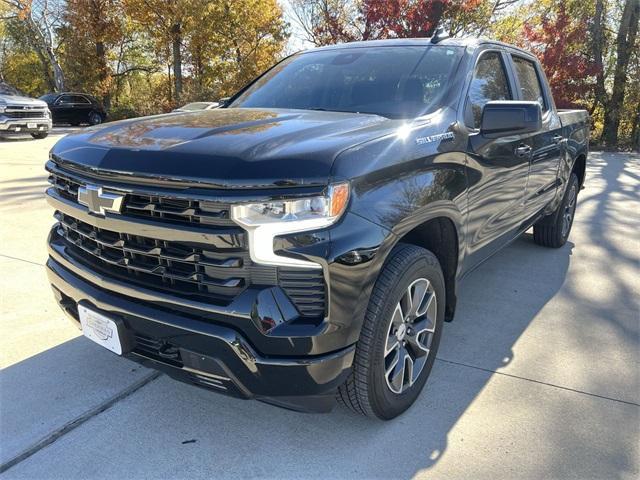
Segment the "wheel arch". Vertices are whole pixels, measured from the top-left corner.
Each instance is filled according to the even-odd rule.
[[[445,320],[449,321],[453,320],[457,301],[457,287],[460,269],[463,260],[464,242],[462,215],[452,203],[446,202],[436,202],[429,209],[405,221],[394,230],[391,241],[384,248],[384,261],[398,243],[406,243],[424,248],[432,252],[438,260],[441,266],[445,280],[446,297]]]
[[[577,174],[579,182],[579,186],[581,189],[584,184],[586,173],[586,154],[582,153],[577,156],[575,160],[571,171]]]

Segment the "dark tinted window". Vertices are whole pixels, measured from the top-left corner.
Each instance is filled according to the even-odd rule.
[[[501,58],[500,52],[489,52],[482,55],[477,63],[473,78],[469,89],[466,116],[467,124],[471,125],[479,129],[483,106],[490,101],[512,99],[507,78]]]
[[[71,102],[75,104],[88,104],[92,103],[85,97],[80,95],[75,95],[71,97]]]
[[[408,46],[410,47],[348,48],[304,53],[292,57],[275,66],[232,103],[231,108],[242,107],[283,108],[372,113],[394,118],[411,118],[431,112],[437,108],[462,54],[462,49],[458,47],[436,46]]]
[[[57,98],[57,94],[55,94],[49,93],[51,94],[46,94],[40,97],[38,98],[48,103],[54,102],[53,101]]]
[[[534,63],[519,57],[513,56],[513,60],[521,91],[522,99],[528,101],[538,101],[545,112],[547,109],[542,91],[539,77],[538,77]]]
[[[56,102],[56,103],[61,104],[69,104],[73,103],[73,97],[69,95],[62,95]]]

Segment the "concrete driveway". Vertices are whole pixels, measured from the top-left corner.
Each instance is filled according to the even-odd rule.
[[[44,140],[9,140],[0,143],[0,258],[1,324],[0,460],[4,478],[386,478],[563,478],[634,479],[640,474],[640,156],[634,154],[591,154],[585,190],[580,194],[576,221],[569,243],[559,251],[537,247],[528,234],[493,258],[464,282],[456,320],[445,327],[444,338],[430,381],[415,406],[397,420],[385,423],[357,417],[340,408],[328,415],[297,414],[255,402],[234,400],[176,382],[118,357],[81,337],[54,303],[44,272],[46,233],[54,220],[42,194],[47,184],[43,166],[49,149],[58,138],[55,134]]]

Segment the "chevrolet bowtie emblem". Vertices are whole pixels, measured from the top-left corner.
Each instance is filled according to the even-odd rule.
[[[87,206],[90,212],[104,216],[106,212],[116,213],[120,213],[124,196],[112,193],[104,192],[102,188],[94,185],[79,186],[78,193],[78,203]]]

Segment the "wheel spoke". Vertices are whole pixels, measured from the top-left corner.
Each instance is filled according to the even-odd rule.
[[[395,393],[402,393],[403,388],[405,373],[406,360],[407,354],[406,349],[400,347],[399,351],[398,360],[393,367],[390,372],[388,377],[390,385]]]
[[[407,354],[405,357],[406,364],[405,369],[405,377],[409,387],[413,384],[414,380],[413,376],[414,366],[414,362],[410,355]],[[404,385],[404,377],[403,379],[403,387]]]
[[[402,307],[400,302],[398,302],[394,311],[391,322],[392,329],[393,331],[393,327],[397,328],[403,321],[404,319],[404,315]]]
[[[430,309],[434,306],[435,302],[435,292],[431,291],[432,292],[428,293],[429,296],[425,302],[423,299],[423,304],[422,308],[419,309],[417,313],[417,317],[421,317],[426,314],[431,315]],[[434,318],[436,317],[431,317]]]
[[[398,363],[400,356],[400,350],[399,348],[395,350],[392,358],[390,364],[386,367],[385,374],[388,377],[390,373],[391,373]]]
[[[412,284],[409,288],[407,293],[410,300],[410,308],[407,314],[410,318],[414,318],[420,316],[419,310],[420,311],[428,289],[430,284],[428,280],[424,279],[419,279]]]
[[[395,334],[391,334],[389,335],[388,335],[386,344],[385,349],[384,357],[386,358],[390,352],[397,348],[399,344],[399,342]]]

